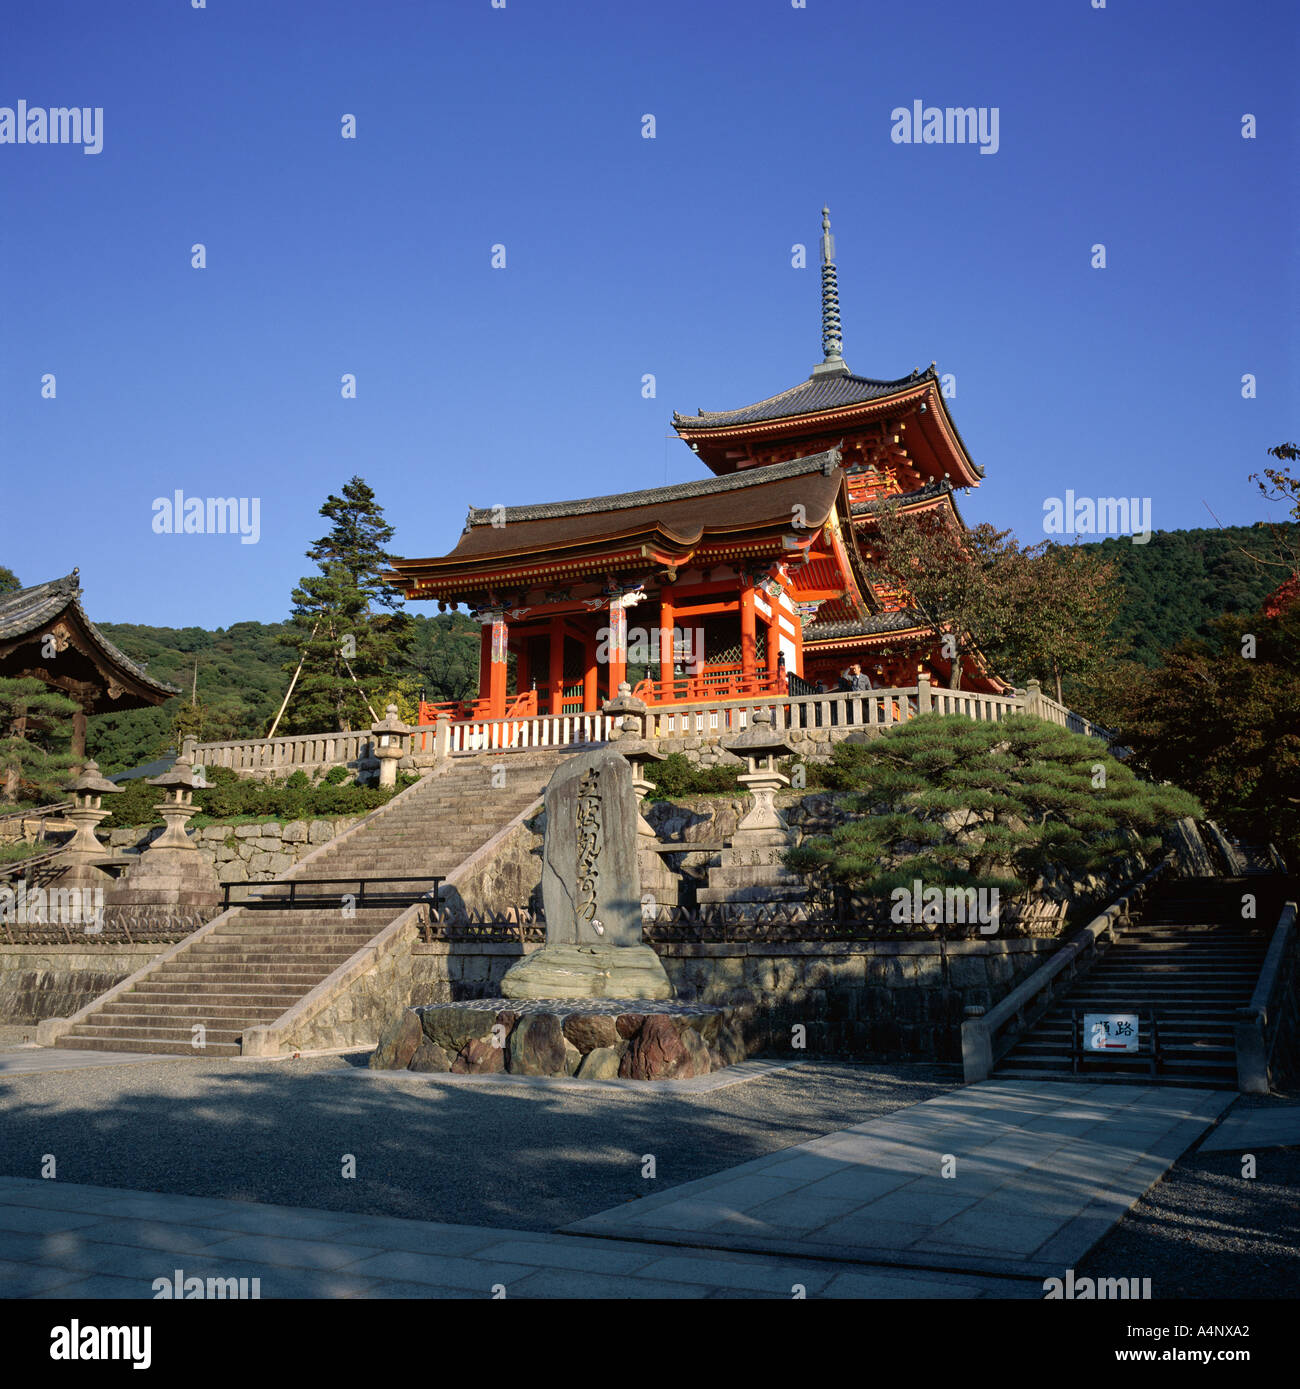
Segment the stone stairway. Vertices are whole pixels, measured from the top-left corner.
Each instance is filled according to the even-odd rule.
[[[1089,1054],[1076,1077],[1089,1081],[1150,1081],[1152,1013],[1162,1051],[1157,1083],[1227,1089],[1238,1088],[1233,1026],[1235,1010],[1249,1003],[1283,899],[1281,882],[1252,877],[1233,879],[1179,879],[1154,891],[1140,919],[1129,925],[1093,968],[1052,1004],[993,1069],[996,1078],[1051,1079],[1072,1078],[1072,1031],[1075,1013],[1137,1012],[1140,1017],[1139,1054]],[[1242,920],[1242,892],[1256,893],[1259,912],[1254,920]]]
[[[203,937],[153,968],[125,992],[100,1004],[55,1043],[63,1048],[215,1056],[237,1055],[244,1028],[272,1023],[382,931],[406,907],[367,907],[345,917],[341,908],[347,882],[304,889],[314,895],[339,895],[340,906],[236,908]],[[372,819],[281,876],[278,882],[321,878],[447,876],[510,821],[537,801],[562,755],[550,750],[453,759],[446,771],[426,777],[388,803]],[[391,883],[391,891],[420,891],[420,884]],[[503,786],[493,786],[495,764],[504,767]],[[366,890],[384,890],[382,881]]]

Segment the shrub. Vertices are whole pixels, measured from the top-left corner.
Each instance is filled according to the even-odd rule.
[[[670,799],[695,794],[735,793],[742,789],[737,779],[739,769],[731,766],[697,767],[683,753],[672,753],[662,760],[648,762],[645,767],[645,778],[654,784],[657,799]]]
[[[351,774],[346,766],[335,766],[330,768],[322,779],[321,785],[332,786],[339,786],[348,780]]]

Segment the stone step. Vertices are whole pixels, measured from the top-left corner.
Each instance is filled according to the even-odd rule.
[[[155,1040],[109,1036],[83,1037],[68,1035],[59,1040],[57,1047],[71,1050],[121,1052],[140,1052],[164,1055],[170,1054],[197,1057],[220,1057],[240,1055],[241,1050],[238,1043],[214,1043],[209,1035],[205,1049],[199,1051],[193,1048],[189,1041],[159,1042]]]

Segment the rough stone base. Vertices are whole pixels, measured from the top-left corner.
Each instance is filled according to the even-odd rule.
[[[568,1000],[500,998],[406,1008],[387,1026],[369,1063],[371,1068],[482,1074],[505,1072],[518,1075],[606,1079],[655,1080],[703,1076],[743,1060],[760,1048],[761,1034],[749,1009],[633,999]]]

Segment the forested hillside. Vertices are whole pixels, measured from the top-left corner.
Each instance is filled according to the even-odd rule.
[[[196,627],[177,629],[106,623],[99,624],[105,635],[133,659],[146,662],[150,674],[179,687],[184,693],[159,707],[91,718],[88,727],[88,750],[106,772],[117,772],[153,758],[172,744],[171,729],[176,710],[189,701],[197,664],[197,692],[202,721],[199,736],[205,740],[266,736],[288,686],[291,672],[283,670],[287,650],[275,640],[287,626],[244,621],[212,632]],[[404,689],[417,698],[422,688],[430,700],[453,699],[476,693],[480,627],[464,614],[412,615],[414,634],[407,659],[392,674],[390,690]],[[291,732],[293,703],[279,732]],[[391,690],[368,691],[378,704]]]
[[[116,772],[150,759],[171,744],[172,717],[189,696],[196,669],[203,739],[266,736],[288,684],[286,649],[275,641],[286,625],[245,622],[211,632],[196,627],[175,629],[102,623],[106,635],[131,657],[148,662],[149,673],[180,687],[185,693],[159,708],[93,718],[88,729],[88,748],[106,770]],[[1145,546],[1120,537],[1099,542],[1103,553],[1118,564],[1126,596],[1112,633],[1118,643],[1128,643],[1133,658],[1149,666],[1158,665],[1162,654],[1190,635],[1207,635],[1209,622],[1224,613],[1253,611],[1286,575],[1251,559],[1276,553],[1275,530],[1300,545],[1300,526],[1271,528],[1260,526],[1156,532]],[[476,692],[480,628],[464,614],[413,615],[414,635],[408,656],[393,673],[389,691],[367,691],[376,702],[399,689],[413,699],[422,689],[430,700],[461,698]],[[280,732],[293,730],[292,705]]]
[[[1106,559],[1117,562],[1126,596],[1111,634],[1119,641],[1131,644],[1130,657],[1146,665],[1158,665],[1162,654],[1188,636],[1207,636],[1209,623],[1219,615],[1257,610],[1264,598],[1287,577],[1287,570],[1263,565],[1250,557],[1272,558],[1276,551],[1275,533],[1287,538],[1293,546],[1300,543],[1300,525],[1269,527],[1262,524],[1250,527],[1211,528],[1153,533],[1147,545],[1136,545],[1126,538],[1110,538],[1099,542]]]

